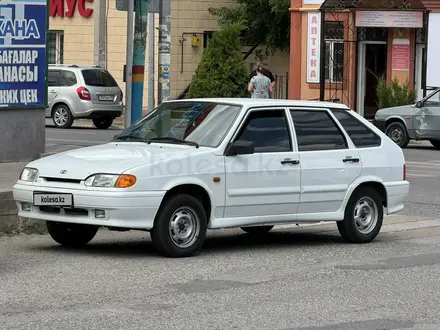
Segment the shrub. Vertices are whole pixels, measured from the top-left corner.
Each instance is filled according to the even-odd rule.
[[[185,97],[189,98],[224,97],[245,97],[249,96],[247,90],[249,74],[241,53],[240,34],[243,28],[240,24],[235,23],[222,26],[221,30],[215,32],[203,54],[195,74],[192,79],[189,91]]]
[[[410,87],[410,83],[407,79],[404,84],[400,85],[396,76],[394,78],[389,86],[383,78],[381,78],[378,83],[377,88],[378,105],[379,109],[391,107],[411,104],[415,103],[416,97],[416,91]]]

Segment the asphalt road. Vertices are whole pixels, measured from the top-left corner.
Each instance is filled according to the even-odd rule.
[[[405,149],[408,166],[408,178],[411,183],[410,203],[400,215],[388,217],[380,235],[372,244],[354,245],[343,243],[333,224],[304,227],[277,228],[266,236],[252,237],[238,230],[222,230],[210,232],[203,248],[197,256],[185,259],[169,259],[158,256],[152,248],[148,233],[119,233],[102,230],[86,249],[74,250],[60,247],[47,236],[23,236],[0,239],[0,329],[239,329],[311,330],[440,329],[440,228],[438,187],[440,152],[429,147],[418,146]],[[48,137],[56,141],[72,139],[77,143],[106,140],[108,132],[93,130],[61,130],[61,132],[49,132]]]

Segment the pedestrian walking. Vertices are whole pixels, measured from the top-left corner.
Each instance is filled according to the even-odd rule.
[[[272,93],[272,87],[271,80],[267,77],[264,74],[264,68],[260,66],[256,70],[256,76],[253,76],[250,81],[248,86],[248,90],[251,94],[251,98],[270,98],[270,94]]]
[[[274,76],[270,70],[264,67],[262,63],[259,61],[255,64],[254,69],[251,73],[249,79],[250,80],[255,76],[257,75],[257,69],[258,67],[262,67],[263,69],[263,74],[271,80],[272,90],[274,89],[276,82],[276,80]]]

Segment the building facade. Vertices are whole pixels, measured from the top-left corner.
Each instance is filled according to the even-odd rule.
[[[389,83],[396,77],[401,84],[407,82],[417,90],[418,99],[422,97],[425,91],[427,30],[428,22],[428,9],[435,11],[440,9],[440,1],[428,0],[398,0],[392,1],[370,0],[359,1],[337,0],[291,0],[291,40],[289,98],[300,99],[322,99],[343,103],[367,118],[373,118],[377,108],[376,86],[381,77]]]
[[[100,10],[105,10],[105,14],[99,16],[104,18],[105,36],[105,44],[104,48],[106,68],[113,75],[124,92],[123,70],[126,59],[126,30],[127,12],[116,10],[116,0],[49,0],[50,11],[49,24],[49,45],[48,49],[49,63],[88,65],[96,64],[95,41],[95,23],[100,24],[95,15],[99,1],[105,1],[105,6],[99,6]],[[171,53],[170,82],[171,98],[175,97],[181,93],[191,80],[211,34],[218,29],[217,18],[209,14],[208,8],[234,5],[233,0],[171,0]],[[289,70],[289,56],[285,54],[277,54],[264,61],[273,73],[278,75],[279,81],[277,93],[279,98],[287,98],[287,84],[286,77]],[[148,71],[148,45],[146,51],[144,91],[143,104],[144,110],[148,103],[148,80],[151,75]],[[158,33],[156,29],[155,36],[155,57],[156,69],[154,73],[155,81],[155,97],[157,105],[157,93]],[[257,60],[251,55],[248,59],[249,67]],[[155,14],[155,27],[158,28],[158,14]],[[200,39],[200,44],[191,42],[193,37],[196,41]],[[245,46],[243,53],[247,50]]]

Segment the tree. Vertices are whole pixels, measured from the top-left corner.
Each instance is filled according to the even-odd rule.
[[[224,24],[221,29],[213,34],[213,36],[203,54],[197,69],[190,84],[189,90],[186,96],[188,98],[223,97],[244,97],[248,96],[247,90],[248,78],[249,74],[241,55],[240,33],[244,27],[237,22],[232,24]]]
[[[253,46],[248,55],[260,45],[266,46],[266,54],[273,53],[276,49],[288,52],[290,48],[290,14],[289,10],[290,4],[290,0],[233,0],[239,5],[232,7],[209,8],[210,13],[219,17],[219,24],[241,23],[244,27],[242,35],[242,43],[246,45],[251,45]]]

